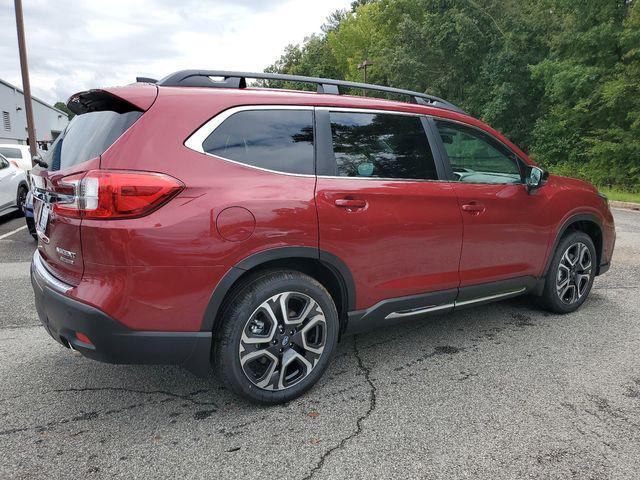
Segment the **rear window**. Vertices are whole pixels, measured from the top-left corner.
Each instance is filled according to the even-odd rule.
[[[20,149],[7,147],[0,147],[0,155],[2,155],[7,158],[21,159],[22,158],[22,154]]]
[[[75,116],[60,136],[55,141],[45,158],[50,170],[57,170],[64,169],[96,157],[105,152],[143,113],[136,111],[121,113],[110,111],[98,111]]]
[[[214,130],[203,142],[202,148],[207,153],[248,165],[281,172],[300,174],[314,174],[314,147],[313,114],[312,110],[248,110],[233,114]]]

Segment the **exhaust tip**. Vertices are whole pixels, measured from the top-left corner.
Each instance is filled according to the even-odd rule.
[[[63,346],[74,351],[75,351],[75,349],[71,343],[63,336],[60,336],[60,339]]]

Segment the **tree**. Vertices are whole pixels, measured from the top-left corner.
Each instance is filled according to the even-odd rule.
[[[67,114],[69,120],[71,120],[75,115],[67,106],[64,102],[59,101],[54,104],[55,108],[64,112]]]
[[[431,93],[448,99],[497,128],[531,154],[533,158],[552,171],[585,178],[599,184],[640,192],[640,9],[636,0],[533,0],[366,0],[353,2],[349,11],[337,11],[328,18],[321,34],[309,36],[302,45],[288,46],[283,55],[268,71],[361,81],[362,73],[356,66],[366,58],[374,62],[367,72],[371,82]]]

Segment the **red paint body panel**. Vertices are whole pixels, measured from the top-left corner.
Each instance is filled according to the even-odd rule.
[[[81,219],[60,216],[51,210],[49,224],[45,232],[45,238],[38,242],[38,250],[52,273],[62,280],[73,285],[78,285],[83,275],[83,257],[81,241]],[[58,184],[62,178],[70,175],[99,167],[99,159],[95,158],[66,169],[53,172],[43,171],[39,174],[46,190],[54,190],[54,185]],[[62,255],[55,249],[60,248],[75,253],[75,258],[71,259]],[[34,205],[34,212],[35,218],[39,218],[42,202],[35,200]]]
[[[462,242],[462,222],[454,190],[448,182],[393,181],[338,178],[318,178],[317,191],[317,202],[320,227],[320,249],[333,254],[344,261],[354,277],[357,294],[356,309],[364,309],[384,299],[459,287],[458,264]],[[335,201],[344,198],[362,200],[367,204],[364,208],[348,209],[336,206]]]
[[[114,221],[84,220],[81,228],[85,261],[91,264],[92,272],[98,277],[106,274],[123,276],[126,269],[108,269],[103,267],[145,267],[135,270],[138,281],[127,287],[127,294],[114,290],[112,298],[104,298],[105,292],[101,293],[101,305],[89,301],[130,328],[145,330],[199,330],[206,305],[216,285],[229,268],[253,253],[272,248],[294,245],[318,248],[318,229],[314,198],[315,178],[265,172],[201,154],[186,148],[183,143],[193,130],[220,111],[236,103],[194,102],[185,108],[184,102],[189,100],[189,95],[176,95],[171,88],[166,95],[160,96],[152,108],[144,115],[111,147],[103,154],[101,167],[107,169],[134,169],[165,172],[181,181],[187,186],[178,196],[152,214],[138,219]],[[221,236],[216,225],[217,216],[228,207],[243,207],[255,217],[255,227],[252,235],[244,241],[228,241]],[[167,278],[178,279],[185,302],[177,301],[171,308],[166,302],[177,296],[175,283]],[[164,318],[158,311],[157,305],[165,305]],[[88,295],[90,288],[77,294]],[[209,272],[199,276],[190,272]],[[157,326],[162,316],[162,327]],[[119,285],[122,280],[111,284]]]
[[[523,276],[537,276],[541,270],[554,221],[552,216],[539,214],[549,209],[549,200],[547,194],[551,189],[543,187],[530,196],[524,185],[496,185],[461,183],[455,182],[454,187],[460,206],[469,205],[481,205],[485,210],[481,212],[462,211],[464,230],[464,242],[460,263],[461,286],[465,286]]]
[[[365,108],[433,115],[468,123],[496,136],[530,164],[528,157],[499,133],[467,115],[426,106],[369,98],[267,90],[160,87],[146,84],[106,90],[125,99],[145,112],[92,166],[78,165],[73,171],[95,168],[151,171],[167,174],[183,182],[185,189],[161,208],[142,218],[117,220],[55,220],[51,245],[38,245],[54,274],[76,286],[68,295],[98,308],[130,329],[157,331],[200,331],[207,303],[224,274],[251,254],[279,247],[304,246],[327,251],[341,259],[351,270],[356,289],[355,308],[363,310],[382,300],[525,275],[540,276],[551,253],[556,236],[566,220],[577,213],[592,213],[604,228],[604,261],[609,261],[615,239],[611,213],[590,185],[580,181],[551,176],[547,184],[530,195],[522,185],[476,185],[442,182],[364,180],[291,175],[263,171],[199,153],[184,147],[184,141],[199,127],[223,110],[240,105],[308,105]],[[71,268],[54,259],[55,244],[79,253],[79,262]],[[462,205],[479,201],[486,208],[478,215],[461,210]],[[364,208],[344,208],[334,203],[341,199],[365,201]],[[71,170],[54,174],[67,176]]]

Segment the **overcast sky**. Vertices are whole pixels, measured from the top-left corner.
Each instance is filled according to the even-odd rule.
[[[319,31],[327,16],[336,9],[348,8],[351,0],[219,0],[215,1],[179,0],[84,0],[23,0],[32,94],[48,102],[66,101],[71,94],[89,88],[132,83],[137,75],[160,78],[174,71],[190,68],[260,71],[277,59],[287,44],[301,42],[307,35]],[[21,81],[13,0],[0,0],[0,78],[21,88]]]

